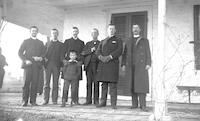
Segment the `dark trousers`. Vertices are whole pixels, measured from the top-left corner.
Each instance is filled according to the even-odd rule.
[[[78,80],[76,85],[77,85],[75,89],[74,96],[75,94],[74,98],[75,102],[79,102],[79,95],[78,97],[79,93],[78,95],[79,91],[79,80]],[[68,90],[65,95],[66,95],[66,99],[65,97],[66,103],[68,100]]]
[[[78,102],[79,102],[79,81],[78,79],[77,84],[74,95],[75,95],[75,101]],[[67,92],[65,100],[66,100],[67,103],[68,100],[68,92]]]
[[[97,66],[96,68],[96,63],[92,63],[92,61],[88,66],[86,70],[87,82],[87,89],[86,102],[91,102],[92,104],[92,88],[93,90],[93,94],[94,104],[98,104],[99,100],[99,81],[98,83],[95,79],[96,73]]]
[[[25,82],[23,88],[23,93],[22,97],[24,102],[27,103],[28,103],[29,98],[30,96],[30,103],[36,103],[37,92],[37,88],[39,77],[40,69],[41,69],[37,64],[33,63],[33,64],[29,66],[24,69],[24,78]]]
[[[49,102],[50,88],[50,84],[51,76],[53,77],[53,81],[52,96],[52,102],[57,102],[58,96],[58,81],[60,73],[60,68],[56,67],[58,66],[52,62],[49,62],[46,69],[46,79],[44,83],[44,100],[45,102]]]
[[[145,108],[146,104],[146,93],[138,93],[134,92],[134,85],[135,87],[134,83],[135,69],[135,64],[133,64],[132,69],[132,74],[133,78],[132,83],[132,87],[131,91],[132,95],[132,106],[134,107],[138,107],[138,101],[139,99],[140,107],[144,106]]]
[[[46,71],[44,67],[40,70],[39,79],[37,93],[39,93],[41,96],[44,91],[44,80],[46,80]]]
[[[116,106],[117,100],[117,83],[106,82],[102,82],[102,86],[101,84],[102,88],[101,103],[102,105],[102,103],[106,105],[107,97],[108,90],[108,86],[109,86],[111,98],[111,106]]]
[[[77,85],[75,89],[75,102],[79,102],[79,79],[77,82]]]
[[[64,80],[63,93],[62,100],[65,101],[69,98],[67,97],[68,95],[69,87],[71,84],[71,98],[72,100],[70,101],[75,102],[77,102],[76,93],[76,91],[78,87],[78,82],[80,81],[76,80]]]
[[[0,88],[2,88],[4,76],[5,74],[5,70],[2,68],[0,68]]]
[[[139,99],[140,107],[146,107],[146,93],[132,93],[132,106],[134,107],[138,107],[138,101]]]

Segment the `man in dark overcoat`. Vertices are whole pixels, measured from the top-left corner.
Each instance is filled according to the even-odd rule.
[[[30,26],[30,32],[31,36],[30,38],[23,41],[18,52],[19,56],[22,60],[22,67],[24,70],[24,78],[23,95],[22,94],[23,101],[22,106],[27,106],[29,98],[30,96],[30,102],[32,106],[37,106],[36,101],[37,93],[37,89],[39,77],[40,70],[42,69],[42,62],[44,55],[45,48],[43,42],[37,39],[38,28],[36,26],[32,26],[31,28]]]
[[[62,62],[61,59],[62,41],[61,43],[58,39],[58,35],[59,33],[57,29],[52,29],[51,32],[51,37],[49,42],[47,42],[46,46],[45,63],[46,75],[46,79],[44,83],[44,100],[43,105],[44,105],[48,104],[49,100],[50,92],[50,84],[51,76],[53,77],[52,99],[53,104],[57,104],[58,94],[58,84],[60,72],[61,62]]]
[[[148,71],[151,65],[151,56],[149,44],[148,39],[145,38],[140,35],[141,30],[139,25],[135,24],[132,27],[133,35],[126,43],[125,51],[124,52],[122,56],[122,70],[126,71],[126,77],[130,80],[131,84],[132,104],[132,109],[138,107],[138,98],[139,96],[140,108],[145,111],[146,109],[146,93],[149,93],[149,80]],[[126,70],[125,68],[126,65]]]
[[[4,55],[2,54],[2,50],[0,46],[0,88],[2,88],[3,84],[4,77],[5,73],[4,66],[7,66],[8,64],[6,61],[6,59]]]
[[[119,38],[115,36],[116,28],[115,30],[115,25],[111,24],[108,27],[107,31],[108,33],[108,37],[101,41],[96,53],[100,61],[98,65],[97,74],[97,81],[102,82],[102,90],[101,101],[99,105],[96,107],[102,107],[106,106],[107,97],[108,87],[109,86],[111,98],[111,105],[113,109],[116,109],[117,97],[117,84],[119,76],[119,58],[122,53],[123,47],[122,40]]]
[[[93,97],[94,101],[93,101],[95,105],[99,104],[99,85],[98,81],[95,81],[97,71],[97,67],[99,62],[97,55],[95,53],[97,49],[100,42],[98,39],[99,32],[98,31],[95,27],[92,31],[91,35],[93,40],[86,43],[86,45],[82,53],[84,57],[84,70],[86,71],[87,83],[87,89],[86,102],[83,104],[86,105],[92,104],[92,95],[93,93]],[[93,88],[93,92],[92,90]]]
[[[79,30],[77,27],[73,27],[72,30],[72,37],[70,39],[66,39],[63,45],[62,53],[62,57],[61,58],[65,64],[69,59],[69,52],[73,50],[77,52],[77,62],[78,60],[79,64],[82,64],[83,62],[83,56],[81,54],[85,45],[84,46],[84,42],[78,38]],[[78,94],[79,88],[78,88],[77,88],[75,96],[76,97],[75,102],[77,104],[79,104],[78,100],[79,100]],[[82,80],[82,66],[80,66],[81,71],[80,78],[78,80]],[[66,101],[68,101],[68,95],[66,95],[67,97],[66,96]],[[79,81],[78,81],[77,86],[79,87]]]

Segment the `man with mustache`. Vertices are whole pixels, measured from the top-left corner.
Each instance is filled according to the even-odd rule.
[[[141,36],[141,29],[139,25],[135,24],[133,24],[132,28],[133,36],[127,41],[126,45],[125,50],[122,57],[122,70],[125,71],[126,71],[127,76],[131,83],[131,87],[132,101],[132,105],[131,109],[138,108],[138,101],[139,99],[141,111],[142,110],[145,111],[147,111],[146,106],[146,93],[150,92],[149,91],[149,82],[148,71],[151,65],[151,56],[149,44],[148,39],[145,38]]]

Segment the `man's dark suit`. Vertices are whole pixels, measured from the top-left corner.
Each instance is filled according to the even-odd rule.
[[[140,106],[141,108],[144,107],[142,108],[146,107],[146,93],[150,92],[149,91],[149,80],[148,71],[149,70],[145,69],[147,65],[151,66],[151,55],[150,50],[149,43],[148,39],[141,37],[133,38],[132,36],[126,43],[125,49],[123,54],[122,57],[122,65],[126,65],[126,75],[127,79],[131,81],[130,86],[131,91],[132,95],[132,107],[136,108],[137,106],[138,108],[138,98],[139,96]]]
[[[97,49],[100,42],[101,41],[95,40],[97,41],[92,40],[94,41],[87,42],[85,47],[82,53],[84,56],[84,70],[86,71],[87,81],[87,90],[86,103],[92,103],[92,87],[93,87],[92,85],[94,84],[93,99],[94,97],[94,104],[98,104],[99,102],[99,84],[96,80],[96,76],[98,63],[99,61],[97,56],[94,51],[91,51],[91,48],[95,47],[95,50]]]
[[[48,43],[47,43],[46,47],[47,49],[45,57],[47,60],[45,65],[46,71],[46,79],[44,85],[44,102],[48,103],[49,102],[50,88],[50,84],[51,74],[53,77],[53,81],[52,98],[52,102],[56,103],[57,102],[58,94],[58,81],[60,73],[61,61],[61,57],[62,43],[57,40],[58,41],[51,41]]]
[[[81,64],[83,61],[83,56],[81,54],[85,45],[84,46],[84,42],[78,38],[77,39],[72,38],[65,40],[65,41],[63,45],[62,54],[61,58],[62,60],[66,59],[69,60],[69,52],[72,50],[76,51],[78,56],[77,57],[77,62],[78,60]],[[77,88],[76,94],[75,98],[76,96],[76,100],[78,103],[78,92],[79,88],[78,88]],[[81,71],[80,78],[77,80],[82,80],[82,67],[80,67]],[[68,96],[67,94],[66,100],[67,102]],[[79,87],[79,83],[78,81],[78,86]]]
[[[19,56],[22,60],[24,62],[25,60],[29,60],[33,63],[30,65],[23,64],[22,67],[24,70],[24,79],[25,81],[23,89],[23,99],[24,103],[28,103],[28,101],[30,96],[30,102],[31,104],[35,104],[36,102],[37,90],[37,86],[39,78],[39,73],[42,68],[42,63],[33,59],[34,56],[43,57],[45,48],[44,47],[43,42],[37,39],[30,39],[32,38],[25,40],[24,41],[20,47],[19,52],[18,51]]]
[[[115,36],[111,37],[107,37],[106,39],[102,40],[99,46],[98,47],[96,54],[99,56],[112,56],[112,59],[107,62],[104,62],[100,61],[98,65],[97,74],[97,81],[103,82],[102,83],[102,90],[101,103],[98,107],[106,106],[107,97],[108,87],[108,85],[110,89],[111,101],[111,105],[114,109],[116,107],[117,99],[117,84],[119,77],[119,57],[121,56],[123,48],[122,40],[119,38]]]

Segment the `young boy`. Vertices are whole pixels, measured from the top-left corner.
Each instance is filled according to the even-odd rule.
[[[77,104],[79,103],[75,101],[76,96],[75,92],[76,94],[76,90],[78,87],[78,80],[80,76],[81,70],[80,71],[80,66],[81,66],[76,59],[77,59],[77,52],[73,50],[72,49],[69,53],[69,58],[70,58],[69,60],[64,62],[63,72],[64,76],[64,83],[63,90],[62,103],[61,107],[65,107],[67,94],[68,94],[69,87],[71,84],[71,107],[73,104]]]

